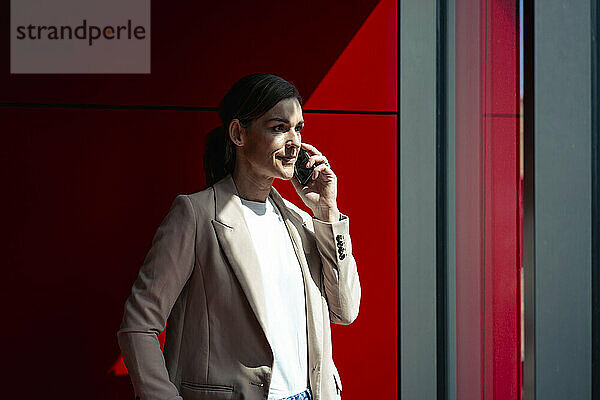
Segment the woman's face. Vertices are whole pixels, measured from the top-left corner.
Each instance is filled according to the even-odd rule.
[[[295,163],[301,144],[301,131],[304,125],[301,106],[296,98],[288,98],[281,101],[259,118],[251,122],[243,134],[243,144],[239,149],[238,155],[242,155],[244,162],[240,165],[250,168],[252,174],[267,178],[278,178],[288,180],[293,177]]]

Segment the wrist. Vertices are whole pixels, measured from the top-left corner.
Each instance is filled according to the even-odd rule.
[[[321,207],[313,210],[314,217],[322,221],[327,222],[334,222],[339,221],[340,217],[340,213],[337,207]]]

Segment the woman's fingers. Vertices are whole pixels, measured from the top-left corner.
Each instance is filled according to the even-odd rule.
[[[313,155],[309,157],[309,159],[307,167],[309,168],[316,164],[326,163],[328,162],[326,157],[322,155]]]
[[[330,168],[327,158],[317,149],[313,146],[307,143],[302,143],[301,146],[311,154],[307,163],[307,167],[309,168],[316,165],[313,171],[313,180],[316,179],[321,171],[327,168]]]
[[[303,142],[302,144],[301,142],[302,149],[303,147],[306,151],[307,150],[314,155],[322,155],[322,153],[313,146],[307,143]]]
[[[320,172],[329,167],[329,165],[325,163],[322,163],[315,167],[315,168],[313,171],[313,179],[316,179],[318,176]]]

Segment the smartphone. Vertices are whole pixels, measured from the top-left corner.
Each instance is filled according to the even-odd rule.
[[[310,156],[308,152],[300,147],[298,156],[294,166],[294,175],[302,185],[306,185],[311,178],[315,165],[309,168],[306,167],[306,163],[308,162]]]

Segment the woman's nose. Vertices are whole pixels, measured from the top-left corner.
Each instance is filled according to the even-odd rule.
[[[297,151],[298,153],[300,146],[301,148],[301,143],[299,135],[296,135],[296,138],[287,142],[286,145],[286,154],[289,155],[297,155]]]
[[[285,152],[287,156],[293,156],[297,155],[298,149],[300,148],[300,144],[298,142],[298,144],[290,142],[288,142],[286,146],[286,150]]]
[[[296,147],[300,147],[301,143],[301,133],[295,129],[291,129],[290,131],[291,133],[291,137],[290,135],[289,142],[291,143]]]

